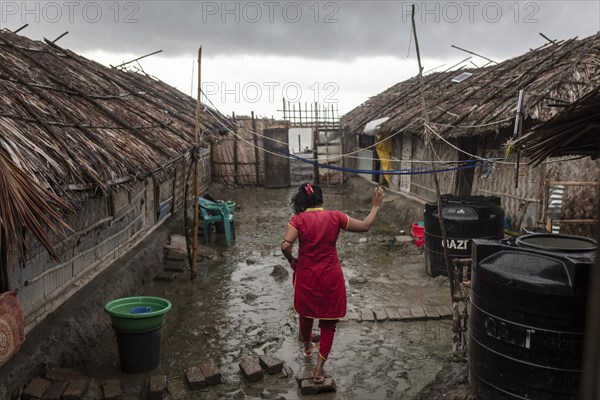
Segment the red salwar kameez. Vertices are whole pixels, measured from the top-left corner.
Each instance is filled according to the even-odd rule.
[[[310,208],[291,219],[289,225],[298,232],[299,248],[297,261],[294,266],[294,309],[299,315],[301,336],[305,342],[310,341],[313,323],[314,319],[319,319],[319,326],[321,333],[319,348],[319,354],[323,359],[327,359],[333,342],[336,324],[346,313],[346,292],[344,278],[336,249],[336,244],[340,229],[347,229],[349,221],[348,215],[338,211],[327,211],[320,208]]]

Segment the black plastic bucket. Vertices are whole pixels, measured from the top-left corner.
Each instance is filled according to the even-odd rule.
[[[124,331],[112,326],[116,333],[117,346],[121,369],[127,373],[142,373],[149,372],[159,367],[160,363],[160,358],[161,336],[164,323],[157,327],[143,331],[136,332]]]

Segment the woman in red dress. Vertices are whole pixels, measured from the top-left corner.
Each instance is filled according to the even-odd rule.
[[[294,271],[294,309],[299,315],[300,334],[304,342],[304,357],[310,358],[315,348],[311,335],[314,319],[319,319],[320,337],[317,362],[314,372],[314,383],[321,383],[325,380],[323,367],[332,346],[336,324],[346,313],[346,294],[344,278],[336,249],[336,242],[341,229],[352,232],[367,232],[373,224],[384,197],[383,188],[377,187],[373,194],[371,211],[364,220],[357,220],[339,211],[324,210],[322,192],[319,186],[308,184],[302,184],[292,199],[292,205],[295,213],[287,227],[281,245],[282,251]],[[292,256],[292,247],[297,238],[299,242],[298,259]]]

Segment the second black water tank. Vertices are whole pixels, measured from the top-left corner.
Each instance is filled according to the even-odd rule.
[[[473,240],[473,266],[471,288],[471,307],[469,323],[469,381],[479,397],[486,400],[499,399],[578,399],[584,338],[588,280],[590,269],[594,262],[596,243],[591,239],[574,236],[546,234],[532,234],[510,241]]]
[[[446,231],[449,262],[454,258],[467,258],[471,256],[471,240],[475,238],[496,239],[502,239],[504,235],[503,230],[505,213],[501,205],[500,196],[455,196],[446,194],[442,196],[442,215]],[[437,203],[431,202],[426,204],[424,214],[425,238],[425,266],[427,274],[433,277],[447,274],[443,251],[444,244],[442,238]]]

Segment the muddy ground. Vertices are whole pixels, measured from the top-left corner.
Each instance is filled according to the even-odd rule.
[[[153,295],[169,299],[173,304],[162,333],[161,365],[158,372],[168,375],[170,382],[179,380],[187,368],[211,357],[221,368],[226,383],[185,397],[191,399],[253,398],[274,399],[301,399],[293,374],[306,366],[298,339],[297,319],[291,307],[292,297],[291,275],[281,271],[290,271],[279,250],[279,243],[287,222],[292,215],[289,200],[295,189],[230,189],[214,186],[210,191],[212,197],[236,201],[240,207],[235,211],[237,239],[232,246],[225,246],[223,235],[215,235],[205,251],[216,256],[199,264],[199,279],[190,281],[186,272],[170,283],[150,279],[160,271],[162,260],[160,251],[171,233],[183,234],[182,216],[178,216],[163,227],[155,238],[104,274],[63,307],[57,315],[44,323],[43,332],[51,334],[46,344],[33,345],[29,337],[20,354],[0,370],[0,377],[16,381],[25,379],[11,367],[39,371],[48,363],[79,370],[99,380],[118,376],[121,380],[145,378],[129,376],[119,371],[115,337],[108,317],[102,311],[103,302],[127,295]],[[348,321],[340,323],[326,370],[333,375],[338,387],[337,393],[311,396],[316,399],[390,399],[413,398],[430,382],[448,361],[451,349],[451,328],[449,319],[410,322],[364,322]],[[411,243],[401,243],[395,240],[402,230],[408,233],[412,222],[422,219],[422,206],[391,194],[386,197],[376,226],[366,234],[341,233],[338,250],[347,280],[349,310],[449,305],[449,289],[443,278],[430,278],[424,273],[423,254]],[[325,187],[325,208],[341,210],[357,218],[364,217],[369,210],[372,185],[358,178],[341,187]],[[258,356],[267,352],[285,361],[287,376],[268,377],[263,381],[248,385],[239,373],[238,361],[245,356]],[[350,278],[365,277],[367,282],[350,284]],[[61,328],[78,333],[60,337]],[[4,385],[7,396],[18,385]],[[33,337],[43,338],[39,330]]]

